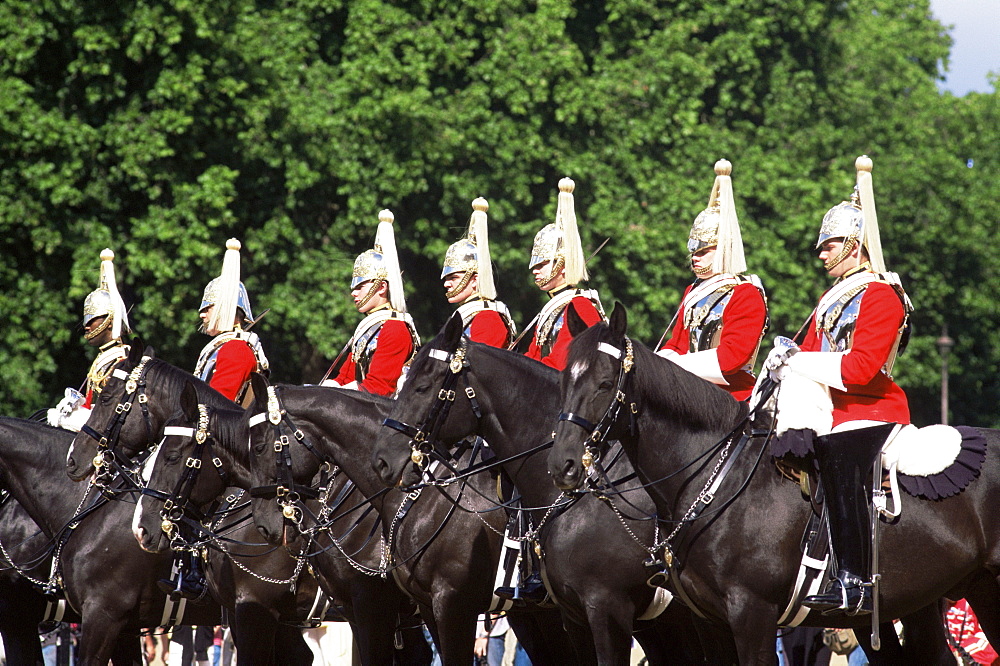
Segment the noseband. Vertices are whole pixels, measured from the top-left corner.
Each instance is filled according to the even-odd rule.
[[[630,339],[625,337],[624,352],[610,344],[602,342],[598,345],[598,350],[620,360],[615,392],[613,399],[599,422],[595,424],[578,414],[571,412],[560,413],[558,421],[567,421],[581,427],[591,434],[584,444],[584,452],[581,458],[582,464],[588,471],[608,448],[607,438],[612,428],[618,420],[626,401],[627,382],[630,377],[634,362],[633,347]],[[630,433],[634,435],[636,431],[637,404],[632,401],[629,405]]]
[[[437,396],[426,417],[418,427],[390,418],[384,419],[382,425],[402,433],[410,437],[411,461],[424,471],[427,467],[428,459],[439,442],[438,434],[448,415],[457,395],[456,388],[460,381],[465,383],[464,393],[468,397],[473,412],[477,420],[481,419],[482,413],[474,390],[468,380],[469,363],[467,359],[468,339],[463,336],[456,350],[452,353],[437,349],[430,349],[429,354],[432,358],[448,363],[450,372],[446,374]]]
[[[191,454],[184,463],[184,470],[172,493],[164,498],[164,505],[160,512],[161,522],[161,529],[172,542],[179,538],[177,523],[186,515],[200,523],[205,516],[191,502],[190,496],[201,469],[206,446],[215,443],[214,437],[208,429],[208,410],[206,405],[198,404],[199,415],[197,427],[170,426],[164,427],[164,439],[168,436],[180,436],[193,438],[195,443]],[[225,487],[227,483],[227,475],[222,466],[222,461],[214,455],[211,460]],[[155,496],[160,493],[148,490],[144,493]]]
[[[251,417],[249,423],[250,428],[268,421],[274,433],[273,449],[275,453],[276,483],[272,485],[254,487],[250,491],[251,497],[264,498],[274,497],[282,508],[283,517],[298,524],[302,518],[302,510],[297,506],[302,498],[315,499],[319,497],[319,491],[315,488],[295,483],[292,468],[292,461],[289,449],[291,439],[283,431],[290,432],[293,438],[307,448],[320,462],[324,475],[328,474],[332,466],[312,445],[301,430],[295,426],[281,405],[276,386],[267,386],[267,410]],[[326,481],[325,477],[320,485],[325,487]]]
[[[152,432],[152,428],[148,405],[148,398],[145,393],[147,364],[153,357],[143,356],[141,360],[129,374],[120,368],[113,369],[112,376],[125,381],[125,390],[119,403],[115,408],[115,412],[102,434],[85,424],[80,428],[82,432],[97,441],[98,452],[93,460],[93,464],[97,472],[97,476],[101,476],[103,466],[118,465],[115,456],[115,449],[123,426],[132,409],[133,400],[137,399],[143,414],[148,442]]]

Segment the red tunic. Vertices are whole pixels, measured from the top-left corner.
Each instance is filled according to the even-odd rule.
[[[889,357],[904,319],[904,311],[899,297],[890,285],[880,282],[871,282],[862,295],[850,350],[842,358],[841,375],[846,391],[831,388],[834,427],[842,423],[859,420],[869,420],[909,424],[910,418],[907,399],[903,390],[881,371]],[[815,330],[816,322],[814,313],[805,339],[800,348],[804,351],[822,351],[821,334]]]
[[[564,321],[568,309],[572,307],[580,318],[589,326],[596,324],[602,319],[600,314],[592,302],[584,296],[575,296],[558,317],[563,320],[563,324],[559,330],[555,341],[552,345],[550,353],[543,358],[537,339],[537,328],[533,339],[525,355],[560,371],[564,369],[568,354],[568,349],[573,337]]]
[[[473,318],[468,328],[469,336],[472,341],[503,349],[506,349],[510,341],[510,334],[500,314],[495,310],[484,309],[477,313]]]
[[[1000,658],[990,644],[981,627],[977,618],[966,600],[962,598],[946,611],[946,626],[955,642],[978,664],[994,664],[1000,662]],[[953,646],[951,651],[956,652]]]
[[[363,378],[358,376],[359,369],[356,363],[353,352],[344,364],[335,380],[339,385],[346,385],[353,381],[359,381],[359,388],[371,393],[388,396],[395,392],[398,380],[402,373],[404,364],[408,361],[413,351],[413,343],[411,335],[405,323],[399,319],[388,319],[382,324],[377,336],[377,346],[372,356],[367,373]]]
[[[766,304],[759,290],[751,283],[746,282],[736,285],[722,315],[722,329],[717,350],[719,366],[729,386],[719,386],[729,391],[738,400],[745,400],[749,398],[755,383],[755,377],[743,369],[751,360],[758,347],[767,316]],[[689,353],[690,347],[689,331],[684,325],[685,316],[683,302],[694,285],[689,285],[685,291],[680,310],[677,315],[671,337],[660,349],[670,349],[681,355]]]
[[[217,352],[214,370],[208,384],[229,399],[235,401],[240,390],[249,379],[251,373],[257,369],[257,360],[249,344],[245,340],[233,339],[222,345]]]

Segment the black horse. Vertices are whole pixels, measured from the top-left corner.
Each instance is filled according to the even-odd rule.
[[[144,496],[137,507],[133,526],[136,537],[145,550],[167,550],[170,540],[164,535],[162,519],[174,515],[173,525],[190,524],[192,516],[197,519],[225,493],[229,483],[248,490],[251,486],[248,446],[249,432],[247,413],[240,409],[224,409],[200,404],[194,380],[189,380],[180,394],[180,411],[166,422],[167,433],[174,433],[179,426],[181,434],[167,434],[145,468],[149,489],[160,491],[160,500]],[[348,600],[345,611],[359,649],[361,663],[367,666],[385,664],[430,664],[431,655],[418,622],[411,622],[409,627],[402,629],[406,652],[394,650],[394,639],[399,617],[413,618],[413,606],[393,582],[358,572],[347,561],[331,552],[314,553],[313,567],[320,576],[324,589],[332,598]],[[254,562],[262,553],[262,545],[285,554],[285,549],[264,542],[257,546],[235,545],[229,547],[231,557],[238,557],[262,576],[284,579],[289,572],[268,572]],[[345,484],[340,481],[330,484],[327,492],[338,496]],[[227,516],[226,523],[243,518],[250,519],[249,510],[244,510],[237,516]],[[177,508],[163,516],[164,496]],[[359,535],[369,533],[372,525],[357,525]],[[296,559],[283,555],[284,560],[296,563]],[[276,558],[270,557],[263,562],[265,566]],[[353,522],[353,516],[340,524]],[[377,548],[379,542],[376,538],[372,545]]]
[[[643,564],[655,539],[653,520],[634,520],[655,511],[649,496],[638,487],[629,461],[623,458],[613,467],[612,476],[622,480],[620,496],[577,495],[571,502],[560,496],[546,473],[544,459],[558,407],[558,372],[525,356],[464,340],[461,320],[453,317],[431,343],[425,345],[412,363],[407,383],[389,417],[399,424],[410,423],[437,430],[437,437],[450,448],[473,434],[483,437],[500,458],[512,459],[502,466],[522,495],[524,506],[542,507],[534,512],[534,525],[542,525],[536,541],[540,547],[543,579],[564,614],[565,625],[585,627],[581,639],[593,643],[599,664],[627,664],[634,630],[651,663],[700,662],[703,651],[697,639],[698,628],[705,635],[706,661],[717,665],[736,661],[731,637],[703,623],[697,628],[689,612],[680,604],[671,604],[655,622],[637,621],[654,600],[654,589],[646,583],[652,574]],[[384,484],[409,486],[420,480],[421,470],[413,463],[410,437],[390,428],[382,428],[372,461]],[[425,417],[437,408],[439,389],[455,377],[454,367],[461,367],[463,376],[453,388],[458,397],[436,424],[425,424]],[[462,393],[468,386],[474,393],[476,405]],[[544,507],[561,506],[550,512]]]
[[[568,490],[578,487],[585,476],[582,461],[585,441],[593,435],[585,422],[600,423],[622,390],[622,414],[634,413],[634,422],[627,418],[604,424],[604,434],[620,440],[656,503],[677,579],[696,609],[733,629],[741,663],[774,663],[774,627],[788,600],[800,559],[799,542],[811,508],[803,501],[798,486],[785,480],[772,464],[757,464],[766,453],[759,438],[732,459],[732,469],[714,492],[709,508],[674,537],[669,533],[697,502],[721,461],[718,446],[743,420],[747,408],[724,391],[661,359],[639,343],[626,341],[626,310],[618,305],[608,323],[581,330],[582,322],[568,322],[576,334],[562,382],[562,411],[568,418],[557,425],[548,467],[558,487]],[[880,552],[882,617],[892,618],[925,611],[942,596],[969,599],[991,641],[1000,642],[997,572],[1000,568],[1000,523],[992,509],[1000,498],[1000,456],[988,452],[981,477],[962,493],[937,502],[920,501],[906,495],[896,498],[904,508],[895,525],[883,527]],[[811,612],[803,624],[814,626],[854,626],[863,635],[872,618],[823,617]],[[984,431],[991,451],[1000,441],[998,432]]]
[[[464,666],[472,661],[476,616],[489,608],[506,517],[497,511],[481,513],[494,505],[482,498],[497,491],[491,478],[471,479],[469,486],[426,489],[414,500],[407,500],[406,492],[387,490],[371,468],[371,450],[383,419],[387,416],[393,401],[361,392],[332,388],[280,386],[270,387],[262,376],[253,376],[252,385],[257,402],[249,408],[256,416],[264,414],[265,422],[251,428],[251,452],[258,487],[286,483],[277,473],[275,448],[280,436],[287,436],[292,445],[282,448],[295,483],[307,483],[316,473],[325,458],[336,462],[379,512],[386,530],[383,537],[391,558],[386,563],[397,583],[416,601],[446,665]],[[573,650],[554,610],[535,613],[509,613],[510,624],[536,666],[567,663]],[[260,528],[273,540],[282,541],[287,526],[278,503],[255,505],[253,514]],[[302,439],[290,434],[297,428]]]
[[[161,439],[167,420],[179,412],[182,391],[189,382],[195,387],[198,401],[218,409],[235,409],[235,404],[191,374],[153,357],[151,349],[142,350],[134,345],[129,354],[106,384],[88,420],[88,427],[77,436],[67,460],[67,470],[73,478],[84,477],[92,471],[95,456],[107,465],[113,460],[131,459]],[[235,608],[236,616],[233,627],[238,659],[264,663],[274,658],[283,663],[304,663],[310,655],[299,630],[278,623],[278,614],[282,609],[297,608],[300,619],[305,619],[314,600],[315,582],[311,576],[303,576],[295,592],[260,579],[256,574],[257,569],[277,572],[276,579],[287,580],[298,564],[283,551],[261,551],[250,547],[256,556],[252,558],[252,572],[244,562],[221,556],[218,550],[209,550],[208,574],[214,592],[225,605]],[[227,537],[238,541],[263,543],[252,522],[247,519]],[[385,608],[381,596],[361,596],[365,610],[359,617],[374,617]],[[350,607],[358,599],[338,594],[334,585],[327,590],[336,602]],[[234,468],[231,483],[249,485],[244,468]],[[392,630],[387,635],[379,634],[364,646],[392,644]],[[363,574],[346,567],[340,572],[350,581],[365,579]],[[88,429],[100,436],[109,435],[105,442],[87,433]],[[159,534],[157,529],[146,532],[150,538]],[[120,405],[130,403],[132,407],[121,410]],[[244,424],[243,443],[247,439]]]
[[[134,507],[126,502],[106,502],[81,519],[59,551],[60,567],[66,599],[81,617],[81,637],[77,663],[89,666],[105,666],[114,654],[117,663],[140,664],[138,633],[145,628],[162,624],[166,596],[156,588],[156,580],[169,574],[170,559],[141,552],[130,535],[129,524]],[[87,484],[73,483],[64,473],[64,463],[71,438],[71,433],[33,421],[0,417],[0,472],[4,485],[50,540],[56,537],[81,508],[96,506],[100,494]],[[186,623],[215,625],[220,623],[221,609],[217,604],[206,601],[197,604],[187,603],[182,620]]]

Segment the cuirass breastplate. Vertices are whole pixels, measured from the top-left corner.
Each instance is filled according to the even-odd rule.
[[[821,351],[827,351],[842,352],[851,349],[862,297],[867,285],[857,291],[850,291],[840,299],[831,304],[826,311],[818,315],[818,326],[821,332]]]
[[[359,382],[363,381],[369,372],[371,362],[378,345],[378,337],[383,325],[374,326],[363,333],[354,345],[356,366],[355,379]]]
[[[539,347],[543,358],[549,355],[552,351],[553,346],[564,324],[566,308],[564,307],[558,314],[549,328],[545,339],[540,341]]]
[[[705,351],[718,347],[723,325],[723,313],[733,294],[734,286],[730,284],[707,295],[694,304],[688,328],[689,334],[689,352]]]

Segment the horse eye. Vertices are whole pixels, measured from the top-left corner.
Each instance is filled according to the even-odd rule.
[[[429,385],[421,385],[414,388],[414,392],[417,394],[422,394],[426,393],[429,389]]]
[[[603,381],[599,386],[599,390],[606,391],[608,391],[612,389],[612,383],[609,379],[608,381]]]
[[[170,463],[175,463],[181,458],[179,450],[171,450],[166,452],[165,459]]]

